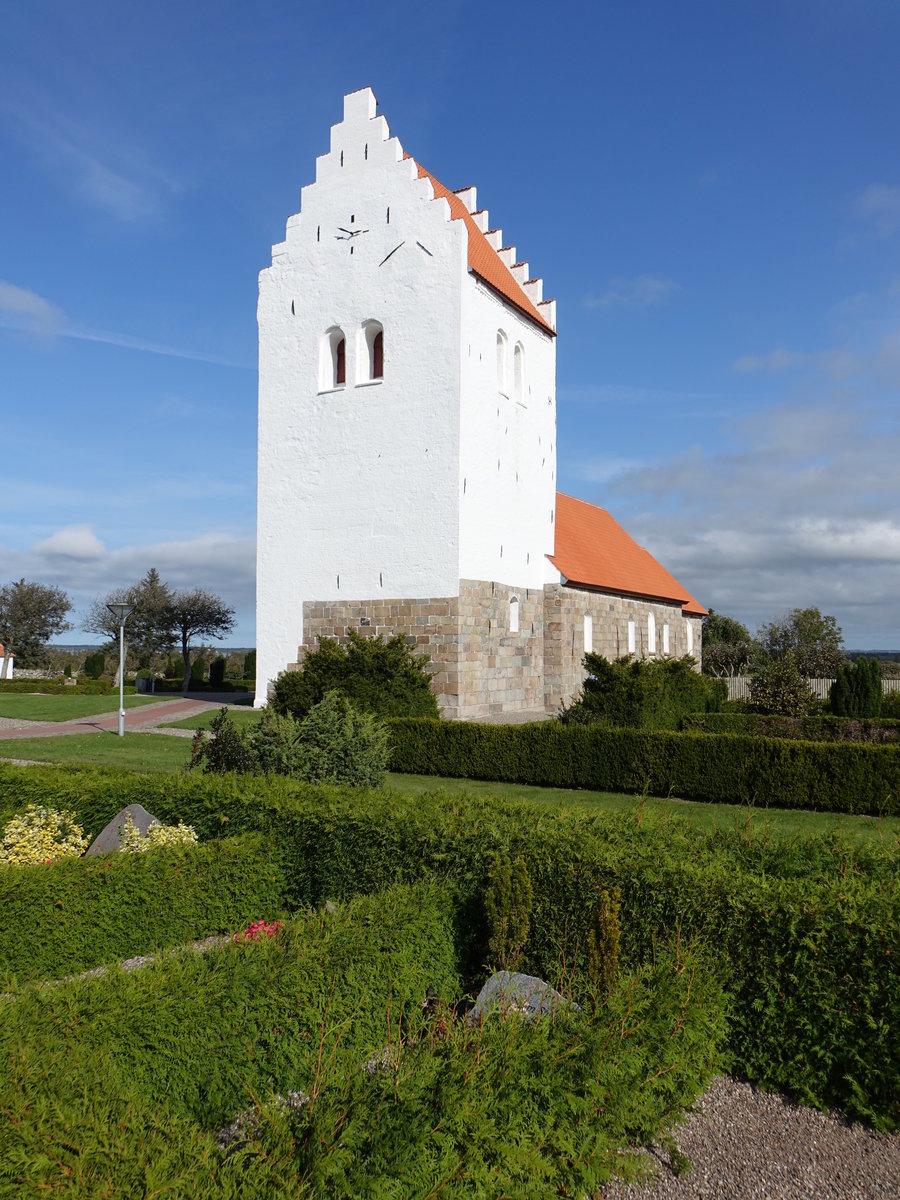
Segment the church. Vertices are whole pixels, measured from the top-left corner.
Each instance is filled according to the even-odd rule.
[[[302,188],[300,213],[292,215],[259,280],[258,538],[257,559],[257,704],[263,704],[276,675],[299,664],[323,636],[345,641],[348,632],[402,636],[431,659],[432,681],[444,717],[473,720],[552,713],[581,690],[583,654],[700,657],[702,605],[603,509],[556,491],[556,304],[477,201],[474,186],[451,192],[393,137],[369,87],[344,96],[343,119],[331,129],[329,151],[316,159],[315,181]]]

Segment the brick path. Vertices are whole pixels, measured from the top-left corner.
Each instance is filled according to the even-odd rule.
[[[113,712],[78,718],[63,722],[31,722],[18,728],[0,730],[0,741],[36,737],[54,737],[89,733],[116,732],[118,728],[118,710]],[[125,710],[125,729],[133,731],[173,721],[221,707],[221,702],[207,701],[188,698],[180,700],[168,700]]]

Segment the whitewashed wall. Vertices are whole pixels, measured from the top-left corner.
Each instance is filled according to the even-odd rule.
[[[368,88],[344,98],[344,121],[332,128],[330,151],[316,161],[316,182],[302,189],[301,213],[288,219],[285,242],[273,247],[273,264],[259,275],[258,549],[257,554],[257,703],[264,703],[268,684],[295,657],[302,638],[302,601],[353,598],[446,596],[457,594],[459,574],[459,423],[461,290],[466,277],[466,233],[462,222],[449,220],[449,205],[434,195],[376,112],[374,95]],[[384,326],[384,381],[359,384],[358,332],[372,318]],[[320,340],[335,325],[346,337],[347,386],[334,390],[320,388]],[[368,230],[351,240],[337,240],[342,227]]]

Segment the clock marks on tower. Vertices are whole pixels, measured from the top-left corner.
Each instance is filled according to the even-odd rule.
[[[339,232],[334,235],[336,240],[346,241],[350,242],[350,253],[353,254],[354,250],[353,239],[368,232],[368,229],[356,228],[352,228],[355,224],[355,215],[351,215],[349,223],[351,227],[350,229],[341,226],[337,227]]]

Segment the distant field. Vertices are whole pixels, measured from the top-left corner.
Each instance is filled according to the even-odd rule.
[[[0,694],[0,717],[47,722],[60,722],[78,718],[116,712],[120,706],[118,694],[103,696],[81,695],[45,695],[21,693]],[[177,696],[125,696],[125,708],[134,708],[164,700],[181,698]]]

